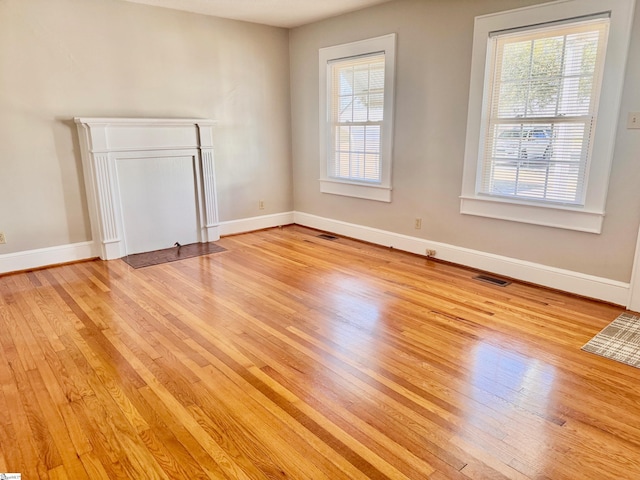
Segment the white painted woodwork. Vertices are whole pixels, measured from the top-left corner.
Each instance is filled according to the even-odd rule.
[[[197,119],[93,118],[75,118],[79,133],[85,181],[90,213],[93,239],[98,246],[98,255],[105,260],[119,258],[128,254],[170,247],[177,241],[181,244],[219,240],[219,231],[213,150],[212,120]]]
[[[152,251],[171,247],[177,242],[183,245],[199,242],[197,199],[197,192],[194,180],[196,170],[195,166],[197,155],[192,156],[118,159],[116,163],[122,210],[122,216],[126,249],[128,254]]]
[[[498,275],[516,279],[572,293],[621,305],[627,304],[629,296],[629,284],[627,283],[518,259],[429,240],[405,235],[296,211],[294,215],[294,223],[332,233],[417,254],[424,255],[427,249],[436,251],[436,258],[446,261],[493,273]]]
[[[636,312],[640,312],[640,230],[639,230],[637,239],[631,278],[628,299],[626,306],[628,309]]]

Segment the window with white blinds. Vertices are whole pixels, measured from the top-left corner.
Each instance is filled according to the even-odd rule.
[[[475,17],[460,213],[465,214],[600,234],[602,228],[624,83],[624,75],[636,0],[561,0]]]
[[[320,180],[321,192],[387,202],[391,202],[391,177],[395,57],[395,33],[380,37],[319,49],[320,145]]]
[[[584,204],[585,178],[593,137],[609,23],[607,17],[597,18],[527,30],[492,35],[492,81],[490,85],[486,132],[479,192],[484,194],[566,204]]]
[[[329,97],[330,101],[331,147],[328,165],[330,177],[349,180],[377,183],[381,183],[381,131],[384,118],[384,84],[385,54],[384,52],[338,60],[330,62],[331,78]]]

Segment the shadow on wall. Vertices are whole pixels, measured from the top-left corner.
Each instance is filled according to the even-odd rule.
[[[84,180],[80,146],[77,128],[73,118],[63,117],[56,117],[53,126],[53,137],[58,165],[59,165],[63,191],[69,238],[69,243],[73,243],[87,241],[92,239],[87,197]]]

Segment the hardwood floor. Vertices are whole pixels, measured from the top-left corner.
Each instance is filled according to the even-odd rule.
[[[346,239],[332,241],[316,238],[317,232],[296,226],[224,238],[219,243],[227,252],[136,270],[119,261],[95,261],[0,277],[0,472],[21,472],[24,479],[207,479],[464,479],[640,479],[640,370],[580,351],[580,347],[621,312],[620,308],[516,283],[502,288],[472,280],[473,271]]]

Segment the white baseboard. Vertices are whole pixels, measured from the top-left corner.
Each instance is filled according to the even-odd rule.
[[[517,259],[395,233],[300,212],[294,212],[294,223],[373,243],[425,256],[426,249],[437,250],[436,258],[520,280],[620,305],[627,306],[631,284]]]
[[[25,251],[0,255],[0,274],[37,268],[98,257],[93,241],[85,242]],[[234,234],[291,224],[292,224],[294,215],[292,211],[283,213],[267,215],[219,223],[219,231],[221,236]]]
[[[436,258],[462,265],[568,292],[625,306],[629,302],[630,284],[622,282],[572,271],[442,243],[317,216],[300,212],[281,213],[248,218],[220,223],[220,236],[230,235],[295,223],[301,225],[421,255],[425,254],[426,249],[437,250]],[[0,255],[0,274],[5,273],[88,259],[96,257],[94,242],[82,242],[72,244]]]
[[[0,255],[0,273],[5,273],[25,270],[47,266],[89,259],[96,257],[93,241],[79,243],[50,247]]]
[[[232,235],[242,233],[269,228],[292,224],[294,221],[294,212],[286,212],[280,213],[253,217],[230,221],[220,222],[219,227],[220,236]]]

